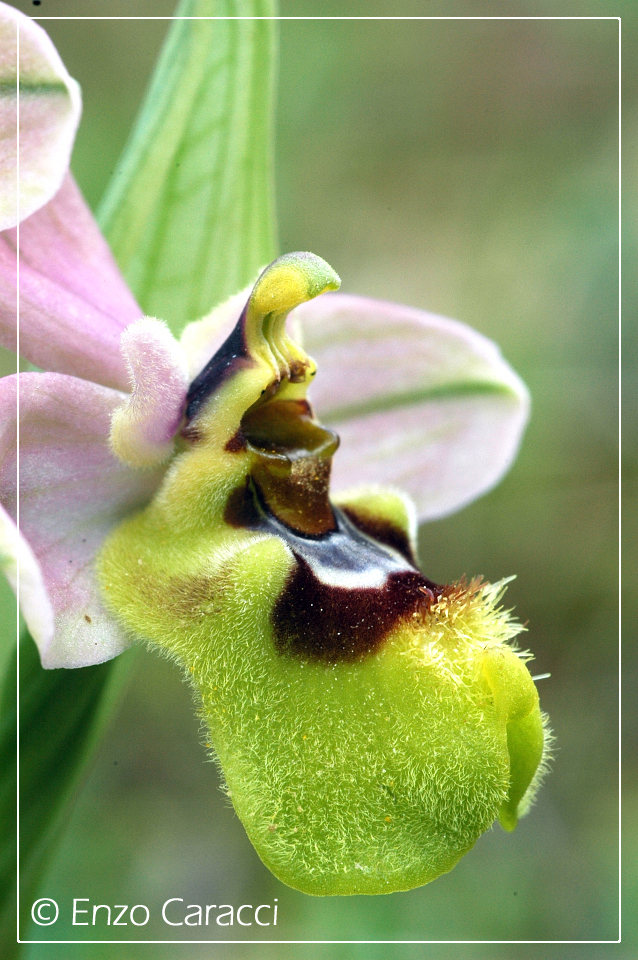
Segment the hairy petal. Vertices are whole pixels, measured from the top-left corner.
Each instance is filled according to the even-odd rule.
[[[330,294],[297,307],[294,315],[302,324],[305,346],[320,368],[310,396],[318,416],[326,425],[338,430],[342,443],[332,465],[335,487],[360,482],[398,485],[414,498],[421,520],[449,514],[488,490],[498,481],[514,459],[528,415],[529,401],[526,387],[502,357],[496,345],[464,324],[403,306],[348,295]]]
[[[114,413],[110,437],[113,451],[122,462],[134,467],[146,467],[159,465],[169,457],[173,450],[173,440],[183,414],[189,382],[186,357],[164,322],[151,318],[143,318],[128,327],[122,335],[121,347],[129,368],[132,392],[130,398]]]
[[[47,34],[32,20],[2,2],[0,8],[0,230],[6,229],[32,214],[48,201],[59,188],[67,169],[81,111],[81,97],[78,85],[69,75]],[[19,66],[19,186],[17,180],[18,148],[18,60]]]
[[[128,513],[140,506],[152,495],[160,480],[158,471],[140,473],[129,470],[113,457],[108,442],[111,416],[122,400],[121,393],[64,375],[32,373],[20,375],[20,528],[39,564],[55,618],[54,635],[40,637],[40,650],[43,667],[78,667],[111,659],[130,644],[125,635],[103,608],[95,578],[94,558],[108,532]],[[0,500],[13,520],[17,510],[15,431],[15,376],[0,381]],[[24,614],[29,620],[32,595],[28,591],[20,600],[30,608]]]
[[[122,330],[143,314],[121,276],[106,242],[73,179],[69,176],[53,200],[20,225],[20,354],[38,366],[124,390],[128,382],[126,366],[120,352],[119,343]],[[16,231],[11,229],[0,236],[0,345],[16,350],[16,302],[15,289],[17,272]]]

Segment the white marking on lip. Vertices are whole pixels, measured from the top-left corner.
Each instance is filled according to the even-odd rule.
[[[279,535],[295,554],[306,562],[317,580],[325,586],[349,589],[379,589],[385,587],[391,574],[405,572],[418,572],[398,551],[391,547],[380,543],[361,531],[340,511],[336,511],[338,531],[315,539],[297,535],[271,515],[268,519],[268,527]]]

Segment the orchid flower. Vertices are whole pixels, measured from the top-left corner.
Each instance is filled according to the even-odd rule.
[[[491,342],[462,324],[410,308],[336,293],[341,281],[325,260],[306,252],[283,255],[263,269],[249,287],[187,326],[178,340],[161,320],[143,315],[66,168],[79,108],[77,90],[40,28],[2,4],[2,41],[18,22],[29,69],[55,73],[45,90],[34,90],[33,115],[50,121],[46,166],[32,143],[40,127],[22,129],[21,183],[36,183],[12,219],[10,163],[4,167],[0,319],[3,346],[15,344],[16,222],[20,222],[20,351],[44,372],[20,373],[20,469],[18,513],[15,376],[0,381],[2,418],[0,483],[3,564],[11,581],[20,567],[20,603],[46,669],[103,663],[139,639],[176,659],[192,684],[236,810],[261,858],[282,881],[311,894],[378,893],[415,887],[450,869],[497,817],[510,830],[531,802],[545,764],[547,734],[527,659],[513,642],[521,626],[499,605],[506,585],[473,580],[439,586],[417,568],[416,522],[448,514],[493,487],[514,458],[528,413],[527,390]],[[284,329],[289,312],[305,347]]]

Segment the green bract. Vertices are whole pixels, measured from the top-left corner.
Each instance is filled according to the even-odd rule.
[[[379,488],[355,490],[333,503],[328,496],[331,459],[339,440],[315,420],[305,394],[316,371],[313,361],[284,333],[285,316],[294,306],[340,284],[329,265],[309,253],[282,257],[262,273],[232,334],[190,387],[179,449],[153,502],[115,529],[100,554],[100,578],[105,601],[122,625],[180,662],[196,691],[233,804],[262,860],[285,883],[311,894],[388,893],[426,883],[451,868],[497,818],[510,830],[529,804],[542,767],[545,737],[537,693],[525,660],[511,643],[520,628],[499,605],[504,586],[476,581],[440,586],[420,574],[415,562],[413,510],[400,494]]]

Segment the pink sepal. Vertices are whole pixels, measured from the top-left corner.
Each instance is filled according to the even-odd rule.
[[[39,367],[125,390],[128,382],[126,366],[120,351],[120,336],[126,326],[143,315],[123,279],[93,217],[72,178],[68,176],[53,200],[20,225],[20,354]],[[0,233],[0,345],[16,351],[16,284],[17,278],[16,229]]]
[[[129,645],[129,641],[102,605],[96,577],[95,558],[107,534],[125,516],[150,500],[161,479],[162,471],[132,471],[112,456],[108,441],[111,417],[123,398],[119,392],[85,381],[57,374],[20,374],[20,529],[38,563],[54,617],[54,635],[41,637],[39,646],[43,667],[79,667],[111,659]],[[15,433],[15,376],[0,381],[0,500],[11,518],[15,520],[17,507]],[[20,597],[28,622],[37,596],[29,591]]]
[[[59,188],[67,169],[81,111],[81,97],[78,85],[69,75],[51,40],[42,28],[30,18],[4,3],[0,3],[0,167],[0,230],[5,230],[33,213],[48,201]],[[18,119],[19,123],[19,179],[18,174]],[[20,83],[19,104],[17,86],[18,74]]]

